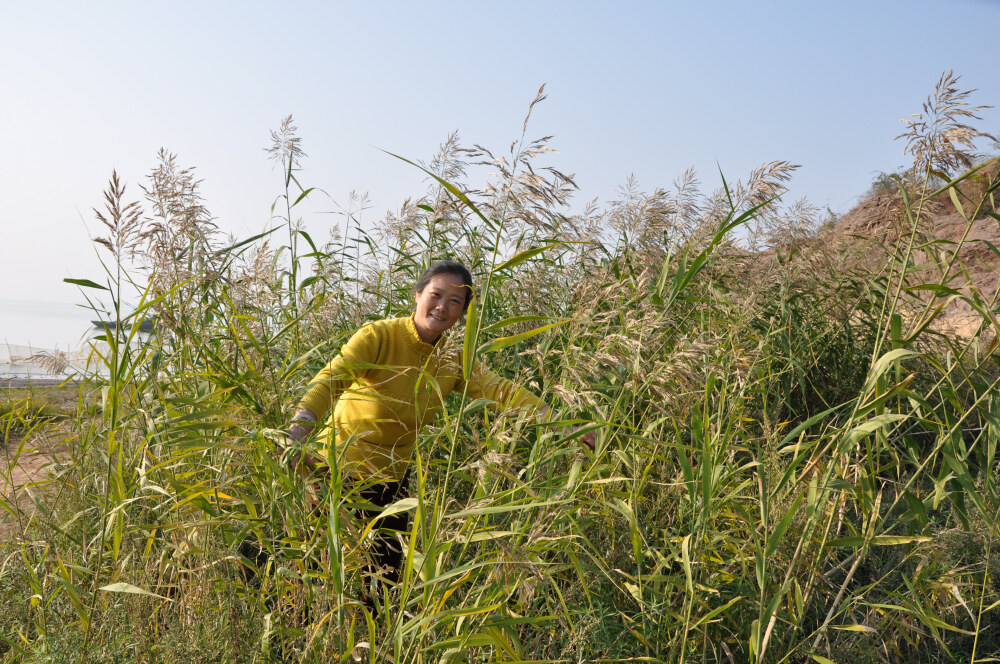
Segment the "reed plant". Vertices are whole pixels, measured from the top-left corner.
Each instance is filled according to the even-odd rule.
[[[371,228],[356,222],[363,203],[344,209],[345,226],[320,246],[296,224],[294,206],[315,190],[298,184],[306,157],[288,117],[270,148],[284,173],[277,228],[244,240],[219,240],[190,173],[165,151],[144,192],[153,216],[141,217],[113,176],[105,217],[111,254],[105,282],[74,280],[96,299],[110,297],[112,322],[155,318],[158,332],[147,340],[108,325],[87,387],[101,396],[101,409],[81,406],[73,421],[72,458],[35,494],[43,497],[0,556],[0,658],[7,662],[75,661],[716,662],[986,661],[999,653],[996,454],[1000,428],[996,297],[964,284],[959,250],[922,235],[925,201],[947,195],[967,222],[996,215],[996,160],[968,168],[961,155],[933,155],[969,145],[918,138],[963,118],[964,100],[948,77],[927,103],[941,112],[908,126],[926,186],[898,188],[910,231],[904,244],[866,249],[863,261],[819,231],[814,208],[780,201],[794,164],[769,162],[742,181],[704,195],[693,171],[680,176],[672,191],[644,192],[632,181],[607,208],[570,212],[573,177],[547,165],[549,139],[529,140],[528,123],[504,155],[450,137],[424,169],[431,188]],[[475,358],[545,396],[555,413],[552,421],[495,412],[459,393],[420,433],[409,494],[381,513],[412,512],[402,579],[368,610],[361,601],[365,541],[378,526],[353,519],[358,489],[335,479],[324,483],[288,471],[283,428],[304,384],[363,321],[409,313],[411,286],[428,263],[448,256],[469,264],[480,287],[464,324],[448,340],[468,368]],[[966,301],[979,318],[973,338],[944,336],[936,326],[945,302]],[[462,180],[482,161],[495,173],[482,190],[472,191]],[[939,272],[917,269],[913,255],[933,248],[943,258]],[[588,429],[599,435],[593,454],[574,440]],[[0,412],[0,431],[10,431],[17,416]],[[957,192],[977,177],[977,200]],[[3,509],[26,517],[15,500]]]

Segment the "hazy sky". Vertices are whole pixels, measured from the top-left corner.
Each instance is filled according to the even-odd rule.
[[[918,111],[944,69],[961,73],[963,86],[979,88],[974,103],[1000,104],[995,26],[1000,24],[1000,2],[993,0],[842,2],[612,2],[554,1],[454,2],[20,2],[0,0],[0,224],[0,341],[48,343],[79,338],[80,331],[54,313],[39,319],[35,303],[53,303],[50,313],[82,299],[63,277],[102,278],[89,235],[100,233],[91,213],[115,168],[134,199],[161,146],[177,153],[180,165],[196,167],[208,207],[224,231],[246,236],[264,229],[282,178],[262,150],[284,116],[293,113],[307,154],[301,182],[324,189],[331,198],[315,198],[305,223],[321,239],[339,218],[325,213],[347,205],[349,191],[369,192],[372,219],[424,190],[422,174],[378,149],[427,160],[453,129],[464,139],[502,151],[519,133],[524,114],[539,85],[546,82],[548,99],[536,108],[528,133],[532,138],[551,134],[557,150],[545,163],[576,174],[578,205],[595,197],[606,203],[632,173],[646,190],[669,185],[686,167],[694,165],[706,190],[719,185],[718,167],[733,181],[764,161],[783,158],[802,165],[788,194],[840,212],[848,211],[878,172],[903,165],[900,119]],[[992,108],[979,127],[1000,132],[1000,113]]]

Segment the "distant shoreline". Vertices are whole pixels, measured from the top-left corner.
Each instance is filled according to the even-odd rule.
[[[0,387],[10,389],[20,389],[34,387],[54,387],[64,383],[75,385],[81,381],[77,378],[64,378],[47,376],[45,377],[33,377],[29,378],[21,377],[16,377],[0,378]]]

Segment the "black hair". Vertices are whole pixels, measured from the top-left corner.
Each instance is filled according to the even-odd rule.
[[[461,279],[462,283],[466,288],[466,296],[463,311],[467,310],[472,298],[474,294],[474,290],[472,277],[469,271],[462,263],[452,260],[443,260],[434,263],[426,269],[417,282],[414,290],[417,294],[421,293],[433,277],[443,274],[451,274]]]

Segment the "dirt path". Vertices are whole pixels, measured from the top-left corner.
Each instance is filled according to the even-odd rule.
[[[6,509],[0,508],[0,544],[7,543],[20,532],[20,524],[37,509],[32,494],[39,500],[47,491],[46,480],[51,479],[54,465],[67,456],[66,446],[71,440],[70,428],[67,422],[56,419],[43,421],[27,432],[4,428],[0,431],[0,493],[9,509],[20,511],[20,518]],[[55,413],[68,413],[76,410],[77,390],[76,386],[50,387],[28,387],[7,382],[0,394],[9,402],[15,402],[30,393],[32,400],[47,402]]]
[[[69,436],[64,427],[49,425],[46,430],[33,432],[25,439],[17,437],[9,442],[3,458],[5,465],[15,460],[11,473],[10,484],[15,488],[21,488],[27,485],[50,477],[46,467],[59,460],[65,455],[65,438]]]
[[[0,510],[0,543],[7,542],[20,531],[19,524],[37,510],[32,494],[39,500],[50,490],[45,481],[51,479],[55,463],[68,455],[65,448],[70,436],[65,423],[46,424],[42,430],[33,431],[25,437],[11,437],[0,456],[0,493],[10,508],[21,510],[21,519],[5,510]]]

